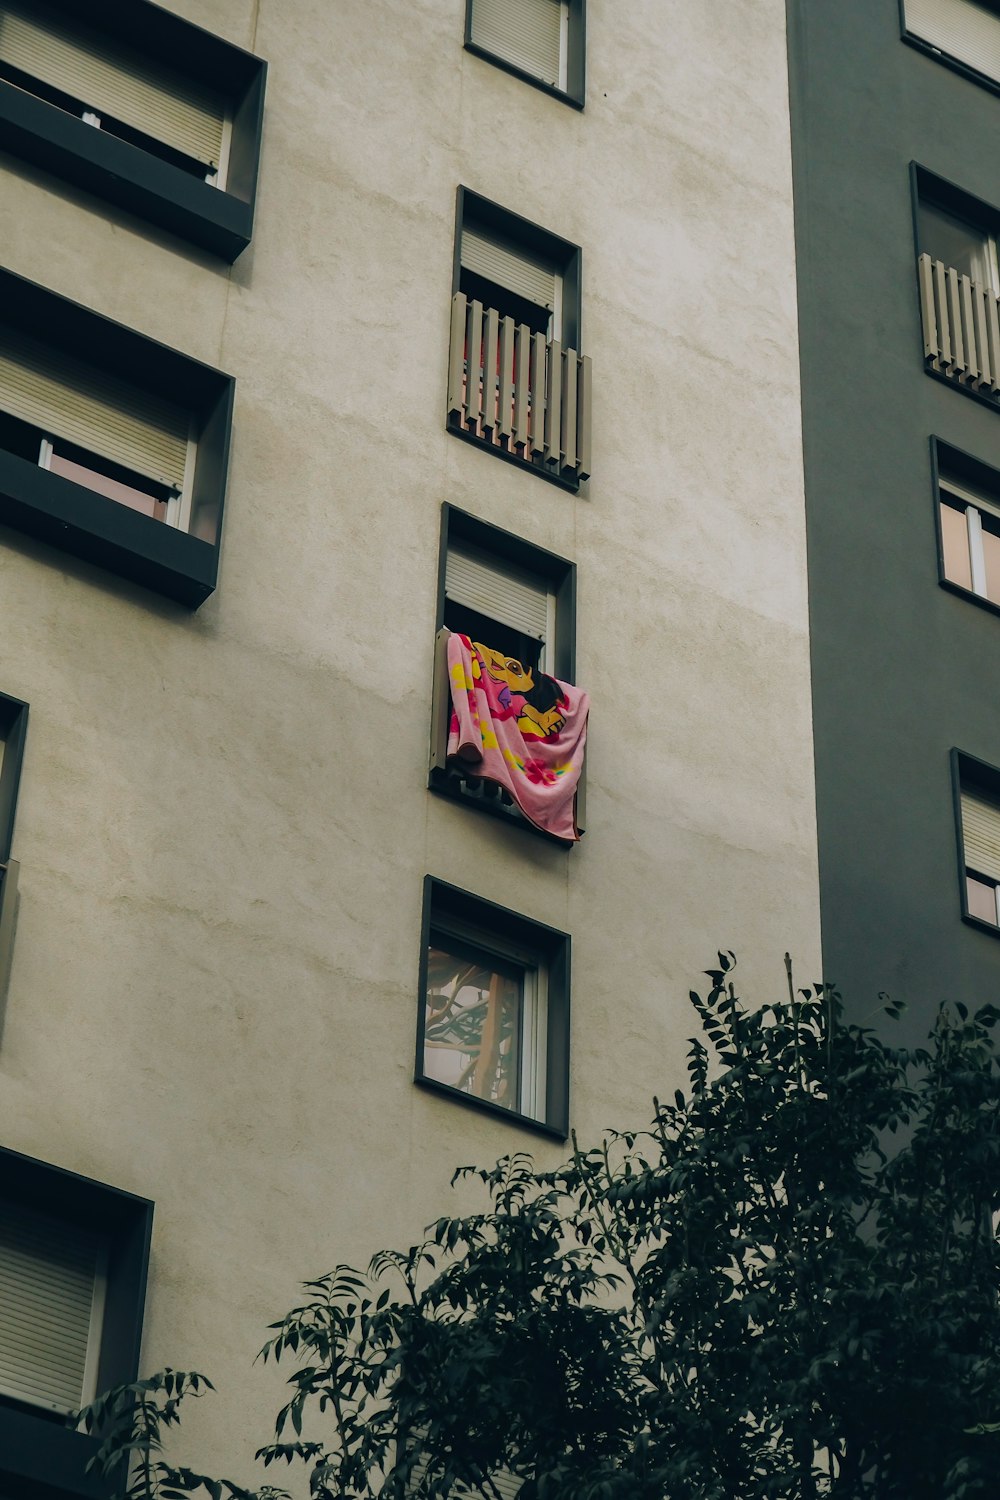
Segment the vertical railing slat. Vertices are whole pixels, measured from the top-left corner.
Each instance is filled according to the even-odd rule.
[[[502,320],[500,336],[498,408],[498,432],[509,452],[511,447],[514,392],[514,365],[515,351],[514,321],[509,315]]]
[[[483,303],[474,299],[469,305],[469,318],[467,344],[467,422],[470,430],[477,428],[482,411],[482,357]]]
[[[918,273],[924,342],[924,357],[937,360],[939,349],[937,323],[935,312],[933,278],[930,256],[924,252],[918,258]]]
[[[988,295],[986,302],[988,337],[991,363],[991,388],[994,393],[1000,392],[1000,303],[995,295]]]
[[[967,275],[962,274],[959,281],[962,324],[966,363],[966,371],[970,381],[977,381],[980,371],[976,339],[976,331],[973,308],[973,284]]]
[[[987,326],[987,300],[995,300],[992,290],[973,283],[973,297],[978,369],[981,384],[992,384],[992,373]]]
[[[965,349],[962,324],[960,274],[952,268],[947,268],[945,274],[947,286],[949,320],[952,343],[952,368],[960,373],[964,372],[966,366]]]
[[[465,342],[467,307],[467,299],[463,293],[457,291],[452,301],[448,380],[448,418],[463,423],[465,418]]]
[[[545,419],[548,395],[546,388],[546,342],[543,334],[537,331],[532,338],[530,367],[531,433],[530,445],[532,453],[539,454],[543,452],[545,443]]]
[[[952,361],[950,329],[950,321],[948,315],[947,286],[945,268],[942,262],[936,260],[933,267],[940,345],[940,366],[950,366]]]
[[[497,311],[491,308],[486,312],[485,331],[483,350],[482,404],[483,408],[482,424],[484,435],[488,440],[492,440],[496,425],[499,324],[499,316]]]
[[[516,349],[515,353],[516,367],[514,395],[514,425],[513,440],[515,447],[526,453],[529,440],[529,401],[530,379],[530,358],[532,346],[532,334],[527,324],[520,324],[516,330]]]
[[[560,341],[554,340],[549,343],[548,380],[546,399],[545,444],[544,453],[547,461],[559,467],[561,459],[560,426],[562,413],[562,347]]]
[[[574,349],[567,349],[564,354],[563,375],[563,395],[561,421],[562,466],[568,471],[575,471],[577,463],[576,441],[577,437],[577,408],[578,392],[577,383],[578,355]]]
[[[578,476],[581,481],[589,478],[591,470],[591,362],[589,356],[582,356],[579,363],[578,422],[577,446],[578,450]]]

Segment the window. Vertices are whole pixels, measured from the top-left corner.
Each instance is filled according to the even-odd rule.
[[[1000,930],[1000,772],[961,754],[958,761],[962,859],[964,871],[964,916]]]
[[[213,591],[217,577],[233,389],[233,380],[19,278],[0,271],[5,314],[0,326],[0,520],[194,608]]]
[[[150,1202],[8,1151],[0,1151],[0,1489],[8,1484],[46,1493],[91,1494],[92,1479],[84,1473],[97,1441],[65,1427],[66,1416],[102,1388],[136,1378],[152,1211]]]
[[[585,0],[467,0],[466,33],[467,48],[528,82],[564,99],[568,103],[582,108],[584,102]]]
[[[942,581],[1000,608],[1000,473],[944,444],[935,442],[935,465],[938,478],[938,495]]]
[[[1000,274],[998,270],[997,237],[1000,230],[1000,212],[919,168],[914,169],[919,291],[927,371],[994,403],[1000,396]]]
[[[459,192],[448,390],[448,427],[458,435],[575,491],[590,472],[591,414],[591,361],[580,354],[580,249],[462,188]]]
[[[442,508],[442,531],[436,628],[438,634],[429,785],[435,790],[538,833],[503,789],[447,762],[446,750],[450,703],[442,632],[456,631],[482,641],[533,669],[568,683],[575,683],[575,565],[446,503]],[[585,823],[585,787],[583,779],[577,791],[576,822],[581,833]]]
[[[424,921],[415,1079],[424,1086],[564,1139],[568,1128],[568,1045],[570,937],[429,877],[425,883]]]
[[[18,862],[11,858],[12,839],[28,714],[28,704],[0,693],[0,1003],[4,995],[13,949],[19,867]]]
[[[265,71],[263,63],[145,0],[2,0],[0,7],[0,145],[232,261],[249,242],[252,226]]]
[[[904,36],[908,42],[954,65],[978,82],[987,86],[1000,86],[1000,11],[987,0],[904,0]]]

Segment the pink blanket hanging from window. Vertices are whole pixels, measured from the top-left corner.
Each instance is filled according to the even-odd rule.
[[[452,707],[447,752],[474,776],[492,780],[507,790],[525,816],[538,827],[559,838],[572,842],[580,837],[575,820],[575,795],[583,764],[589,706],[588,695],[580,689],[522,666],[520,662],[454,631],[446,644]]]

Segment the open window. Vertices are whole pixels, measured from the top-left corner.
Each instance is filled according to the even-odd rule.
[[[962,870],[962,916],[976,925],[1000,932],[1000,770],[963,753],[953,751],[953,763],[959,818],[960,861]]]
[[[85,1470],[97,1442],[66,1427],[67,1417],[100,1390],[135,1378],[138,1362],[152,1211],[150,1202],[11,1152],[0,1151],[0,1491],[92,1495],[92,1480]]]
[[[941,579],[943,583],[1000,611],[1000,472],[936,440],[934,450],[938,490],[938,511],[940,534]]]
[[[428,877],[425,883],[424,923],[417,1044],[416,1081],[469,1103],[566,1138],[568,1103],[569,936]]]
[[[589,359],[580,354],[580,290],[581,254],[578,247],[462,188],[459,194],[449,365],[448,424],[451,431],[574,490],[590,473],[591,423],[591,373]]]
[[[906,41],[939,60],[948,64],[974,81],[995,91],[1000,90],[1000,11],[991,0],[903,0],[903,34]]]
[[[583,108],[585,84],[585,0],[467,0],[466,25],[466,47],[471,51],[529,83],[579,108]]]
[[[217,578],[233,390],[232,379],[21,279],[0,271],[0,293],[5,309],[0,326],[0,520],[195,608],[212,592]]]
[[[4,0],[0,10],[0,145],[232,261],[250,241],[259,151],[265,68],[257,59],[146,0]]]
[[[992,402],[1000,400],[1000,268],[996,249],[1000,232],[1000,211],[916,166],[913,170],[920,301],[925,361],[928,372]]]
[[[442,533],[440,557],[429,786],[434,790],[537,833],[505,790],[447,759],[447,744],[450,703],[446,657],[447,635],[454,630],[517,660],[533,673],[545,674],[567,683],[575,683],[575,565],[447,503],[442,506]],[[576,793],[576,822],[581,833],[585,825],[585,774]]]

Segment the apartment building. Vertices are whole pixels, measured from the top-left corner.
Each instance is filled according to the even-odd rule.
[[[861,1015],[875,1010],[879,988],[908,1001],[910,1038],[921,1037],[941,1000],[994,1001],[1000,972],[1000,704],[988,685],[1000,632],[1000,349],[996,241],[1000,217],[1000,10],[977,0],[800,1],[789,8],[820,877],[825,964]]]
[[[522,1149],[554,1162],[568,1133],[646,1119],[652,1094],[682,1082],[691,988],[720,945],[738,952],[743,990],[762,999],[782,984],[785,949],[815,978],[819,923],[785,13],[781,0],[587,0],[172,0],[0,0],[0,841],[4,986],[0,1079],[0,1494],[99,1497],[87,1439],[66,1427],[66,1413],[99,1388],[168,1363],[207,1371],[220,1390],[191,1414],[185,1460],[250,1480],[250,1450],[268,1433],[279,1384],[251,1358],[303,1278],[413,1238],[458,1201],[447,1185],[453,1166]],[[516,797],[448,754],[450,642],[482,642],[520,682],[561,685],[537,713],[590,696],[583,780],[558,832],[536,828]],[[986,407],[923,383],[988,426]],[[900,247],[899,301],[912,292],[912,268]]]

